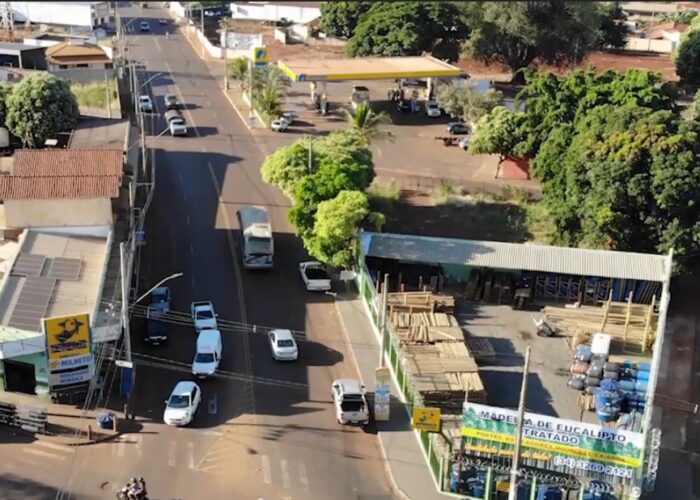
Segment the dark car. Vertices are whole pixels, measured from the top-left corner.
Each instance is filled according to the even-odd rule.
[[[398,100],[396,105],[396,109],[400,112],[405,113],[411,112],[411,106],[409,101],[403,100]]]
[[[451,135],[460,134],[469,134],[469,127],[462,123],[456,122],[452,122],[447,125],[447,130]]]
[[[167,111],[168,110],[174,110],[179,108],[180,104],[176,95],[172,94],[167,94],[164,99]]]

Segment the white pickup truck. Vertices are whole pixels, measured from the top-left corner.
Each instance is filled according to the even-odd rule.
[[[336,412],[337,421],[341,424],[354,424],[367,425],[369,422],[369,410],[365,396],[365,387],[358,380],[352,379],[337,379],[332,382],[332,395]]]
[[[197,333],[203,330],[212,329],[217,329],[217,315],[214,310],[213,304],[209,301],[196,301],[191,303],[191,316]]]
[[[320,262],[314,261],[309,261],[299,263],[299,269],[301,277],[307,291],[331,291],[331,280],[324,266]]]

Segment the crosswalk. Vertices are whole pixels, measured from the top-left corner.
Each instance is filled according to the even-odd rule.
[[[58,464],[62,464],[72,457],[76,448],[48,441],[44,439],[38,439],[20,449],[20,456],[15,458],[12,462],[18,467],[30,466],[36,468],[55,468]]]

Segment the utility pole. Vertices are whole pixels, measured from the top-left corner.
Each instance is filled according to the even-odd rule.
[[[129,288],[130,280],[127,274],[127,268],[126,243],[122,242],[120,245],[121,283],[122,301],[122,307],[121,314],[123,327],[125,358],[128,363],[132,363],[132,355],[130,333],[129,308],[129,296],[128,292]],[[127,401],[130,401],[133,389],[133,385],[135,378],[133,363],[130,368],[131,383],[127,397]]]
[[[384,279],[382,287],[382,295],[381,300],[382,308],[380,330],[381,336],[381,340],[379,358],[379,367],[385,367],[384,355],[386,339],[386,326],[387,318],[388,296],[389,275],[388,273],[384,275]]]
[[[528,346],[526,351],[525,358],[519,404],[518,408],[516,432],[511,471],[510,472],[510,485],[509,489],[508,500],[517,500],[517,482],[520,474],[519,467],[520,452],[522,437],[526,395],[527,391],[527,384],[529,367],[531,350],[531,346]]]

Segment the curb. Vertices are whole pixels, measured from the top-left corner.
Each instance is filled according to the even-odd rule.
[[[96,444],[115,440],[121,437],[125,433],[119,432],[114,434],[90,440],[84,439],[86,440],[66,443],[61,443],[62,445],[72,447],[78,447]],[[47,439],[37,438],[37,440],[52,441],[52,439]],[[57,435],[52,437],[58,437]]]
[[[379,430],[377,430],[378,443],[384,464],[385,474],[389,480],[390,486],[394,493],[396,495],[403,500],[412,500],[401,488],[398,484],[393,474],[389,460]],[[348,336],[344,318],[339,309],[337,303],[338,299],[336,298],[334,305],[339,318],[344,338],[348,345],[351,358],[356,372],[362,378],[358,363],[352,345]],[[339,300],[345,301],[347,299],[341,298]]]

